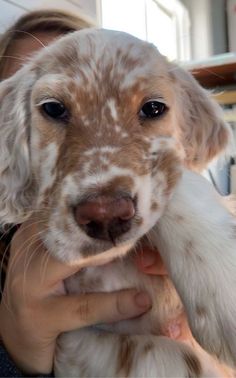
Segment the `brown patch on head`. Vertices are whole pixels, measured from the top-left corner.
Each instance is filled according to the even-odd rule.
[[[185,251],[186,255],[192,255],[194,251],[194,244],[192,240],[188,240],[186,243],[185,247]]]
[[[199,360],[196,355],[190,352],[186,352],[184,353],[183,354],[183,359],[185,363],[188,370],[188,377],[191,378],[196,378],[201,376],[202,374],[202,369],[201,364]]]
[[[231,235],[232,239],[236,239],[236,224],[232,224],[231,229]]]
[[[178,214],[174,214],[173,217],[177,223],[185,221],[185,219],[182,215]]]
[[[197,315],[200,317],[206,317],[207,313],[207,312],[206,308],[200,305],[196,305],[196,306],[195,310]]]
[[[157,211],[159,208],[159,206],[157,202],[153,201],[151,205],[151,211]]]
[[[143,223],[143,218],[137,215],[136,217],[135,215],[134,222],[139,226],[141,226]]]
[[[134,184],[132,177],[126,176],[117,176],[115,177],[104,185],[104,187],[98,188],[101,195],[109,195],[118,192],[118,193],[121,192],[129,194],[133,192],[132,191]]]
[[[147,342],[144,346],[143,351],[145,355],[147,354],[154,349],[155,345],[154,347],[154,343],[150,342]]]
[[[125,336],[123,335],[119,337],[119,348],[117,366],[117,374],[122,374],[122,376],[127,377],[129,376],[132,366],[133,362],[133,358],[135,346],[134,342],[131,340],[129,336]]]
[[[204,262],[203,258],[199,255],[197,250],[195,248],[194,242],[192,240],[188,240],[185,245],[185,255],[186,257],[190,257],[194,258],[197,262],[202,263]]]
[[[166,183],[165,194],[168,195],[172,192],[173,188],[176,186],[177,182],[179,179],[181,174],[180,167],[180,160],[176,151],[170,149],[165,151],[160,151],[153,163],[153,168],[152,172],[153,176],[159,172],[157,171],[161,171],[165,175]]]
[[[109,165],[107,164],[102,163],[100,166],[100,170],[103,172],[105,172],[109,170]]]

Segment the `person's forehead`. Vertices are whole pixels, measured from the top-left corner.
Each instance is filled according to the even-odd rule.
[[[2,74],[0,79],[5,79],[9,77],[15,73],[19,69],[20,69],[23,64],[27,62],[27,57],[31,56],[34,53],[38,51],[52,42],[57,38],[61,37],[61,34],[54,32],[34,32],[32,36],[28,35],[22,33],[22,37],[13,41],[9,47],[6,52],[6,56]]]

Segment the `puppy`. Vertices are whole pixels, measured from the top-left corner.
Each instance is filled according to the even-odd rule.
[[[124,33],[104,30],[85,30],[70,34],[44,49],[12,77],[0,85],[0,219],[2,225],[21,223],[37,211],[42,241],[53,256],[67,263],[77,263],[83,270],[65,282],[66,290],[74,293],[116,290],[133,287],[145,289],[153,299],[152,309],[140,318],[124,321],[114,325],[100,325],[60,336],[55,361],[56,376],[95,377],[174,377],[208,377],[216,374],[189,345],[163,337],[165,324],[185,309],[193,335],[204,349],[233,368],[236,363],[236,222],[220,197],[206,180],[198,174],[228,143],[230,132],[223,120],[219,108],[189,74],[166,60],[155,47]],[[129,253],[139,243],[147,242],[158,248],[174,285],[167,278],[146,276],[138,272]]]

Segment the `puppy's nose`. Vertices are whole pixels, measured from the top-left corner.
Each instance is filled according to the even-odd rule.
[[[98,239],[111,241],[115,243],[116,238],[129,231],[131,227],[131,221],[135,214],[135,208],[134,201],[129,197],[115,198],[111,196],[107,196],[100,196],[77,205],[74,210],[75,219],[80,228],[84,230],[88,236]]]

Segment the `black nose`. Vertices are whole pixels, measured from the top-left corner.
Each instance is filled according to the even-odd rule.
[[[131,227],[131,221],[135,214],[135,208],[134,201],[129,197],[116,198],[112,196],[101,195],[94,199],[82,202],[75,207],[74,211],[75,219],[80,228],[84,230],[88,236],[93,238],[115,242],[116,238],[129,231]]]

